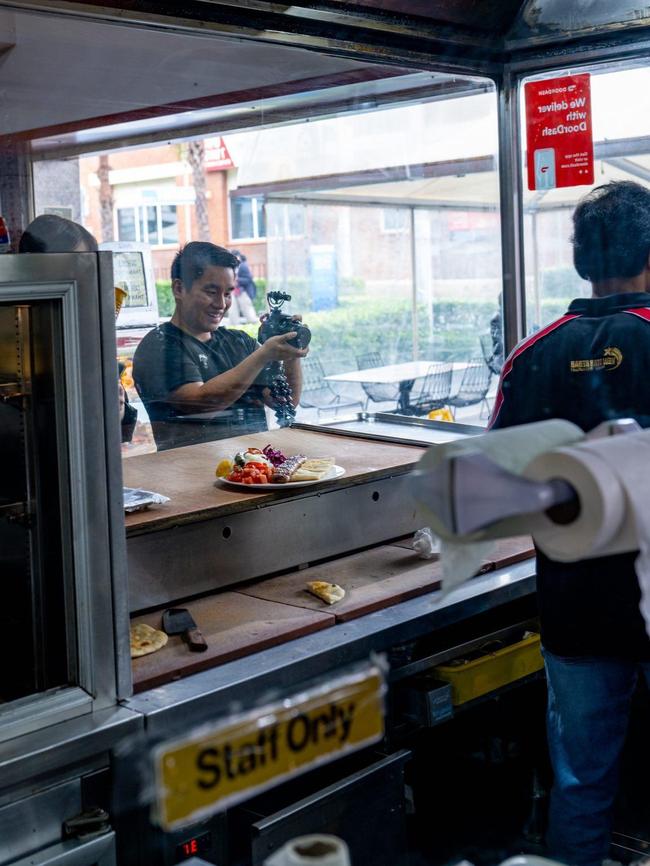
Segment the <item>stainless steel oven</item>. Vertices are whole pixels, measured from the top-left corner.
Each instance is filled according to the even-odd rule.
[[[0,739],[37,725],[43,711],[51,722],[113,703],[119,690],[115,661],[116,595],[112,577],[124,581],[122,516],[116,521],[115,501],[120,502],[121,487],[117,397],[117,372],[114,348],[111,254],[7,255],[0,263],[0,581],[3,602],[0,608],[0,656],[8,661],[0,686]]]

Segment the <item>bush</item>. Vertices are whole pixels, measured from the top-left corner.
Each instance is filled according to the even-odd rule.
[[[171,279],[167,280],[156,280],[156,291],[158,303],[159,317],[171,317],[174,311],[175,305],[171,287]]]
[[[340,299],[339,307],[331,310],[304,313],[304,319],[312,331],[311,351],[320,359],[328,373],[354,369],[357,355],[378,351],[387,363],[409,360],[413,357],[412,305],[408,300],[374,299],[357,296]],[[490,332],[489,323],[495,311],[494,302],[452,301],[438,301],[433,304],[430,311],[424,303],[417,306],[418,328],[418,356],[425,360],[444,360],[455,355],[466,359],[480,354],[479,337]],[[157,285],[161,317],[174,312],[170,281],[160,281]],[[253,337],[257,337],[258,325],[253,324],[237,326]],[[260,299],[264,302],[265,294],[260,287],[261,281],[256,281],[258,286],[256,308]],[[545,318],[552,312],[552,305],[548,302],[542,306]],[[554,302],[559,309],[558,316],[564,311],[564,305]]]

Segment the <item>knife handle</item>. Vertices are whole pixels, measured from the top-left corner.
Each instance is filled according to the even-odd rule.
[[[207,643],[201,631],[197,628],[187,630],[183,634],[183,639],[188,643],[190,650],[197,652],[202,652],[208,649]]]

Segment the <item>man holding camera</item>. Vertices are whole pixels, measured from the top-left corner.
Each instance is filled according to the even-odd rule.
[[[175,309],[172,319],[148,333],[135,351],[133,366],[135,385],[149,415],[155,440],[159,450],[267,430],[264,404],[272,406],[270,363],[282,361],[295,405],[299,401],[301,386],[300,360],[309,351],[290,345],[296,335],[294,331],[270,337],[261,345],[242,331],[219,327],[231,304],[239,260],[227,250],[210,243],[190,242],[175,256],[171,270]]]

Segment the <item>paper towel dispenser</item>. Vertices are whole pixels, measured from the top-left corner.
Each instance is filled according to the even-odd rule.
[[[478,450],[459,454],[451,454],[430,468],[416,470],[414,477],[417,498],[426,504],[434,513],[448,532],[456,536],[466,535],[489,527],[502,520],[545,512],[550,520],[560,525],[570,524],[580,514],[580,495],[569,481],[560,477],[539,482],[504,468],[491,457]],[[634,419],[620,419],[603,423],[584,437],[588,441],[625,433],[638,432],[642,429]],[[498,433],[489,433],[485,435],[494,437]],[[473,445],[478,445],[478,438],[473,440]]]

